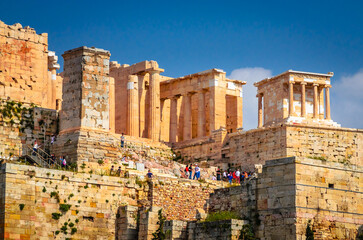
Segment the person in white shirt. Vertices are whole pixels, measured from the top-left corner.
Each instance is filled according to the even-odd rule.
[[[196,177],[198,181],[200,177],[200,167],[199,169],[198,165],[196,165],[195,170],[194,176],[193,177],[193,181]]]
[[[235,173],[235,174],[237,178],[238,183],[240,183],[240,172],[238,168],[236,172]]]

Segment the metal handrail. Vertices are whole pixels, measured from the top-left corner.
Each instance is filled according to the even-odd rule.
[[[35,150],[29,145],[27,145],[28,151],[29,151],[30,149],[30,153],[28,152],[28,156],[30,157],[39,165],[50,168],[52,163],[54,165],[55,165],[60,168],[60,164],[53,160],[50,155],[40,148],[37,148],[37,151],[33,151]],[[40,162],[36,161],[38,160],[32,157],[32,155],[33,157],[35,152],[35,155],[39,160]]]

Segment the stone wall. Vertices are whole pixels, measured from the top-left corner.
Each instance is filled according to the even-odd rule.
[[[324,159],[328,161],[338,162],[363,166],[363,130],[346,128],[328,128],[304,126],[287,126],[286,130],[287,132],[287,147],[286,151],[287,156],[308,157]]]
[[[311,226],[315,233],[315,239],[355,239],[358,229],[363,224],[362,191],[361,180],[363,176],[362,166],[304,158],[296,158],[292,157],[267,161],[257,179],[243,183],[241,187],[237,187],[215,190],[208,201],[209,212],[230,211],[239,213],[241,218],[248,219],[255,229],[256,237],[267,239],[304,239],[308,221],[311,220]]]
[[[233,212],[238,214],[242,219],[249,219],[252,223],[257,216],[257,198],[256,200],[257,178],[253,179],[242,182],[241,186],[237,186],[225,188],[217,189],[211,194],[208,203],[208,212],[211,213],[225,211]]]
[[[34,107],[34,105],[24,104],[18,102],[8,101],[4,101],[0,103],[0,154],[1,158],[9,159],[12,157],[17,157],[22,156],[27,153],[27,145],[31,147],[36,139],[43,149],[49,150],[51,146],[50,141],[51,136],[57,133],[58,127],[58,114],[56,110]]]
[[[184,179],[161,179],[153,182],[152,195],[152,202],[153,206],[158,206],[162,207],[168,220],[195,220],[196,218],[197,208],[207,210],[208,206],[208,201],[210,194],[214,192],[214,189],[224,187],[224,182],[210,181],[205,183]]]
[[[247,131],[247,132],[228,134],[227,138],[223,147],[221,162],[227,163],[232,167],[253,170],[255,164],[263,164],[268,160],[278,158],[294,156],[299,157],[307,157],[320,159],[324,159],[328,161],[363,165],[363,131],[358,129],[326,127],[318,127],[302,125],[284,125],[273,126],[266,128],[261,128]],[[214,164],[218,164],[217,160]]]
[[[109,98],[110,81],[109,74],[109,61],[110,53],[102,49],[83,47],[67,51],[62,55],[64,59],[64,68],[63,99],[62,110],[60,113],[60,132],[83,127],[91,128],[108,131],[110,130],[110,117]]]
[[[249,170],[254,171],[254,164],[263,164],[265,161],[286,156],[286,127],[274,127],[256,129],[240,133],[233,133],[228,135],[225,146],[223,148],[221,162],[228,163],[230,167],[240,168],[243,170]]]
[[[147,201],[147,185],[138,186],[133,179],[124,179],[116,177],[111,177],[45,169],[24,165],[7,164],[2,164],[1,171],[2,185],[7,193],[1,196],[4,204],[1,208],[4,212],[5,222],[4,234],[1,238],[10,239],[29,239],[37,236],[42,239],[47,239],[51,238],[62,239],[66,237],[85,239],[107,239],[114,238],[115,234],[115,226],[116,216],[119,206],[124,205],[136,206],[139,200],[145,199]],[[67,234],[60,232],[57,236],[57,231],[60,231],[65,222],[68,222]],[[59,208],[64,205],[60,204],[71,204],[70,209],[63,213]],[[77,230],[75,234],[71,236],[71,230],[70,223],[72,223]],[[52,213],[58,213],[62,214],[58,220],[52,218]],[[21,204],[24,204],[22,210]]]
[[[209,239],[232,240],[238,240],[243,225],[248,224],[249,221],[232,219],[233,220],[228,220],[212,222],[197,222],[188,224],[188,240],[201,240]]]
[[[0,50],[1,54],[0,69],[0,99],[9,99],[17,101],[29,103],[33,103],[41,107],[47,108],[56,109],[56,99],[62,99],[61,92],[62,78],[55,76],[55,70],[60,67],[58,64],[52,65],[48,65],[48,33],[37,34],[34,29],[27,27],[23,27],[18,23],[11,26],[0,21]],[[53,72],[47,70],[53,69]],[[52,63],[56,63],[56,59]]]
[[[303,238],[308,220],[311,220],[312,229],[316,231],[315,235],[315,239],[356,239],[357,229],[363,225],[363,188],[362,184],[363,172],[363,168],[355,165],[328,162],[319,160],[307,159],[296,162],[296,191],[295,195],[297,224],[296,222],[296,236]]]
[[[45,239],[52,238],[61,239],[68,237],[86,239],[109,239],[115,236],[122,236],[126,232],[134,236],[138,229],[135,225],[138,217],[136,206],[160,206],[168,219],[184,219],[195,220],[195,207],[205,208],[209,194],[215,188],[223,186],[217,182],[213,183],[203,183],[189,180],[162,178],[153,180],[155,188],[150,192],[149,183],[133,178],[123,178],[48,169],[24,165],[18,165],[8,163],[1,165],[1,186],[4,191],[0,199],[3,211],[3,217],[0,222],[5,224],[4,233],[4,239],[26,239],[35,235]],[[65,222],[74,226],[78,230],[74,235],[70,234],[72,227],[68,227],[67,234],[63,233],[61,229]],[[151,221],[147,220],[145,228],[149,229],[149,235],[156,230],[149,227],[150,223],[156,225],[157,212]],[[70,210],[62,212],[59,208],[67,206],[61,204],[70,204]],[[59,219],[54,219],[53,215],[60,214]],[[149,212],[145,209],[138,214]],[[129,230],[132,223],[134,231]],[[129,223],[125,227],[125,220]]]
[[[206,161],[210,163],[217,162],[221,159],[221,153],[224,142],[226,138],[227,132],[225,129],[218,129],[220,130],[213,131],[210,136],[206,136],[201,138],[194,139],[173,144],[172,147],[174,152],[178,154],[183,159],[181,160],[193,163],[196,162]]]

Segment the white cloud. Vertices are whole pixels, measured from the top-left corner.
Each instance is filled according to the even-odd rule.
[[[331,94],[331,99],[332,119],[340,124],[344,127],[360,128],[361,130],[363,127],[363,69],[360,69],[359,71],[351,75],[342,76],[336,83],[333,79],[332,83]]]
[[[256,96],[257,92],[257,88],[253,86],[253,83],[272,76],[272,71],[261,67],[254,67],[252,68],[242,68],[236,69],[232,71],[228,78],[233,79],[247,81],[247,84],[243,88],[243,125],[245,131],[250,129],[257,128],[257,100]]]

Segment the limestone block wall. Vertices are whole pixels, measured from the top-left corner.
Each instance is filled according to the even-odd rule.
[[[67,51],[62,55],[64,59],[64,71],[63,94],[62,110],[60,113],[60,132],[81,127],[93,128],[108,131],[110,130],[109,119],[110,114],[109,99],[110,80],[109,75],[109,61],[110,53],[102,49],[82,47]]]
[[[228,211],[237,213],[243,219],[249,219],[252,223],[257,216],[257,201],[256,197],[257,191],[257,179],[253,179],[248,181],[242,182],[241,186],[230,187],[226,188],[216,189],[210,196],[208,203],[208,212],[210,213],[224,211]]]
[[[35,30],[29,27],[23,28],[21,24],[7,25],[0,20],[0,97],[0,98],[29,103],[33,103],[41,107],[47,108],[56,109],[56,99],[62,99],[61,92],[57,90],[62,84],[62,78],[60,77],[53,79],[51,71],[47,70],[52,66],[48,66],[48,33],[37,34]],[[55,74],[55,69],[59,68],[59,64],[54,70]]]
[[[27,150],[26,144],[32,146],[35,140],[40,144],[42,148],[47,150],[50,149],[50,139],[52,135],[57,133],[58,124],[57,120],[58,114],[56,110],[40,108],[32,105],[18,103],[10,101],[5,101],[0,103],[0,107],[1,111],[0,116],[0,154],[3,158],[18,157],[24,155]]]
[[[187,239],[187,227],[188,223],[187,221],[175,220],[165,221],[165,227],[164,227],[166,235],[166,239],[169,240],[182,240]]]
[[[222,151],[223,157],[220,162],[228,163],[231,167],[240,168],[244,170],[249,170],[254,171],[254,164],[264,164],[265,161],[286,156],[286,129],[283,127],[272,127],[268,128],[264,128],[251,130],[246,132],[229,134]]]
[[[299,157],[306,157],[324,159],[328,161],[359,165],[363,165],[363,131],[358,129],[339,128],[329,127],[318,127],[303,125],[288,125],[284,124],[277,126],[277,125],[266,128],[262,128],[251,130],[246,132],[229,134],[222,149],[222,155],[221,162],[227,163],[232,167],[240,167],[244,169],[254,170],[254,164],[263,164],[268,160],[278,158],[294,156]],[[215,161],[215,166],[219,163]]]
[[[195,162],[206,161],[212,164],[215,162],[220,162],[222,148],[226,138],[227,132],[225,129],[221,129],[212,132],[210,136],[206,136],[201,138],[194,139],[173,144],[172,147],[174,152],[178,153],[183,159],[193,163]]]
[[[296,162],[296,194],[295,198],[297,223],[296,221],[296,236],[303,238],[308,220],[311,220],[312,229],[316,231],[315,235],[315,239],[356,239],[357,231],[363,224],[363,187],[362,182],[363,174],[363,170],[362,166],[350,165],[334,162],[309,159],[304,159]]]
[[[338,128],[308,127],[310,126],[287,126],[286,130],[287,132],[287,156],[308,157],[324,159],[331,161],[362,166],[363,164],[363,130],[358,129]]]
[[[125,136],[125,149],[120,149],[120,134],[112,134],[108,132],[91,129],[82,128],[75,131],[61,133],[57,138],[57,140],[52,149],[56,156],[65,156],[68,162],[77,162],[79,168],[84,162],[87,166],[88,170],[93,170],[98,172],[102,169],[109,169],[115,162],[118,163],[128,150],[132,151],[132,150],[136,149],[140,152],[142,151],[151,157],[168,159],[172,158],[171,148],[162,143],[153,141],[149,139],[143,139],[129,136]],[[101,159],[104,163],[101,167],[98,163]]]
[[[228,220],[212,222],[190,222],[188,225],[188,240],[199,240],[209,239],[232,240],[238,240],[242,229],[243,225],[248,224],[249,221],[232,219],[233,220]]]
[[[117,228],[115,239],[120,240],[133,240],[138,239],[139,219],[140,215],[138,207],[129,205],[127,206],[123,206],[119,207],[118,212],[118,216],[116,220],[116,230]]]
[[[295,223],[296,213],[296,200],[295,196],[296,192],[296,180],[295,175],[296,169],[296,165],[294,164],[295,158],[284,158],[275,160],[267,161],[263,168],[262,174],[259,177],[257,185],[256,196],[257,199],[258,221],[255,227],[257,236],[261,238],[272,239],[295,239],[296,231]]]
[[[148,185],[137,186],[134,179],[125,179],[114,177],[68,172],[34,167],[25,165],[16,165],[7,163],[1,166],[1,189],[6,193],[1,195],[1,217],[1,221],[4,225],[2,238],[9,239],[29,239],[35,236],[41,239],[62,239],[66,238],[87,239],[114,239],[115,235],[118,230],[115,224],[119,207],[123,205],[137,206],[138,200],[147,201]],[[61,204],[70,204],[70,209],[66,211],[59,210],[63,205],[63,210],[68,207]],[[62,231],[63,223],[67,223],[67,234]],[[76,228],[76,233],[71,234],[72,228]],[[58,219],[54,219],[57,214],[61,214]]]
[[[215,188],[219,188],[223,186],[223,184],[216,181],[213,183],[204,183],[183,179],[167,180],[159,179],[161,180],[153,181],[152,196],[152,202],[153,206],[158,206],[162,207],[165,214],[168,220],[195,220],[196,214],[196,209],[199,208],[206,210],[208,207],[207,201],[210,195],[214,190]]]

